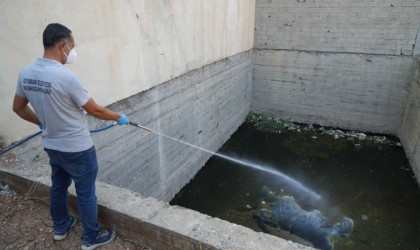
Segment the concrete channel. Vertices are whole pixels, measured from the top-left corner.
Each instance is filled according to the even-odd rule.
[[[92,134],[100,163],[97,190],[101,222],[117,229],[121,234],[140,241],[154,249],[311,249],[301,245],[243,227],[184,208],[167,204],[174,196],[195,174],[211,155],[195,151],[190,148],[164,140],[144,130],[128,126],[125,127],[114,127],[106,131]],[[112,105],[113,109],[126,111],[132,120],[169,135],[215,151],[222,145],[244,120],[250,109],[262,110],[268,98],[262,98],[259,89],[263,85],[260,79],[260,61],[272,63],[272,60],[260,60],[261,52],[257,51],[254,59],[256,63],[252,72],[253,51],[248,51],[193,71],[143,93],[128,98]],[[399,118],[390,118],[379,126],[375,117],[370,122],[366,119],[355,119],[366,123],[365,129],[392,133],[399,135],[415,172],[419,178],[419,149],[420,119],[419,91],[420,87],[419,75],[420,69],[418,61],[410,59],[411,76],[402,81],[404,103],[395,109],[387,108],[388,112],[395,112]],[[12,187],[23,193],[33,190],[33,195],[40,197],[47,197],[50,184],[50,169],[47,155],[42,149],[40,136],[1,156],[0,178]],[[286,110],[277,110],[276,114],[287,114],[289,119],[307,122],[327,123],[338,119],[313,121],[311,116],[297,115]],[[318,89],[314,86],[310,94],[326,95],[318,97],[325,102],[327,97],[331,95],[322,91],[323,86],[319,85]],[[75,203],[75,191],[70,191],[70,202],[73,212],[77,213]],[[107,125],[92,119],[88,122],[92,128]],[[346,124],[329,124],[344,127],[354,122],[348,119]],[[301,101],[301,105],[316,106]],[[273,108],[265,108],[265,112],[272,112]],[[359,108],[367,108],[361,102]],[[286,105],[275,104],[280,108]],[[380,92],[374,95],[383,96]],[[303,107],[296,110],[307,110]],[[306,121],[302,117],[310,117]],[[398,120],[403,126],[398,126]]]
[[[203,50],[227,52],[210,58],[195,57],[188,62],[198,62],[195,70],[175,71],[176,78],[163,67],[178,69],[180,54],[170,56],[173,51],[182,52],[183,38],[194,37],[186,47],[197,40],[187,24],[177,26],[186,36],[178,36],[179,49],[172,40],[178,32],[175,22],[161,22],[174,16],[184,20],[184,11],[172,12],[166,1],[158,1],[151,8],[136,2],[138,13],[131,2],[124,8],[109,8],[110,13],[122,11],[120,15],[105,15],[107,21],[141,29],[127,42],[112,33],[109,44],[121,42],[120,47],[130,49],[126,55],[133,55],[132,47],[143,48],[137,55],[136,63],[157,60],[161,55],[166,64],[156,65],[166,82],[157,82],[149,88],[110,105],[111,109],[126,113],[131,120],[165,134],[216,152],[244,121],[247,114],[253,110],[270,114],[285,120],[395,135],[400,138],[418,182],[420,184],[420,75],[419,46],[420,4],[413,0],[390,4],[385,0],[366,6],[360,1],[335,0],[327,7],[316,1],[257,0],[247,2],[243,9],[252,14],[241,23],[247,32],[234,33],[229,37],[231,30],[226,26],[215,35],[201,27],[192,30],[205,34]],[[112,226],[121,234],[134,239],[153,249],[312,249],[307,247],[177,206],[167,204],[194,176],[212,155],[165,139],[147,131],[130,126],[116,127],[92,135],[99,159],[97,191],[101,224]],[[0,156],[0,179],[22,194],[30,191],[36,197],[49,197],[50,169],[47,155],[43,150],[40,135],[26,143]],[[90,129],[100,128],[109,124],[89,117]],[[234,13],[228,22],[214,14],[215,20],[229,26],[236,13],[219,6],[227,14]],[[77,214],[75,192],[71,188],[69,201],[72,211]],[[3,68],[8,82],[17,75],[17,69]],[[244,36],[252,42],[237,49],[235,39]],[[154,40],[153,29],[159,30],[158,35],[174,34],[160,43],[160,35]],[[233,44],[211,44],[213,36],[219,41],[229,40]],[[142,27],[144,23],[152,22],[157,14],[159,25]],[[127,63],[122,55],[117,61],[110,60],[109,65]],[[207,12],[196,6],[204,16],[201,20],[206,29]],[[86,43],[85,51],[98,47],[97,43]],[[145,78],[153,78],[148,67],[144,67]],[[75,20],[75,24],[86,25],[85,19]],[[139,61],[140,52],[149,56]],[[144,41],[133,46],[129,41]],[[80,70],[89,81],[89,73]],[[105,88],[97,92],[104,93],[112,88]],[[12,51],[12,46],[6,47],[2,51]],[[16,132],[22,133],[24,129],[18,126]],[[48,19],[40,16],[39,24]],[[2,125],[12,127],[8,120]],[[149,18],[144,10],[152,11]],[[121,82],[132,83],[123,77]],[[251,21],[255,10],[255,24]],[[120,96],[129,96],[124,92],[119,92]],[[188,61],[183,54],[187,70]],[[123,73],[113,71],[117,77]],[[109,20],[110,16],[120,21]],[[168,7],[165,13],[161,7]],[[136,84],[139,79],[131,79]]]

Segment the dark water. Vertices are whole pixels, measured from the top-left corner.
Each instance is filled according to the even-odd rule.
[[[312,201],[298,190],[282,182],[281,178],[276,178],[260,171],[251,169],[213,156],[195,177],[173,200],[171,204],[185,207],[238,224],[248,227],[256,231],[262,231],[304,244],[308,243],[286,231],[262,226],[258,219],[261,208],[268,208],[267,189],[278,195],[287,195],[294,196],[299,205],[307,211],[318,209],[332,224],[344,216],[354,220],[354,229],[350,236],[335,239],[335,249],[420,249],[420,192],[402,148],[392,144],[379,144],[367,141],[349,140],[345,138],[336,139],[332,136],[320,134],[319,130],[297,132],[265,133],[245,123],[221,149],[219,153],[273,167],[301,182],[322,196],[321,201]]]

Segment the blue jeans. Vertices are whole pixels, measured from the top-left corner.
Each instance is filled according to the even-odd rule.
[[[99,226],[97,222],[97,200],[95,192],[95,182],[98,170],[98,166],[95,147],[93,146],[85,151],[73,153],[57,151],[58,150],[45,149],[49,156],[52,170],[51,177],[52,183],[50,195],[51,201],[50,211],[54,224],[54,229],[55,233],[64,234],[69,225],[70,221],[70,217],[67,204],[67,192],[72,180],[74,181],[76,190],[78,209],[81,219],[83,228],[82,239],[83,242],[89,242],[95,238],[99,230]]]

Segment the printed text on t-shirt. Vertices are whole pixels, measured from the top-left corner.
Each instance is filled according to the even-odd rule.
[[[40,92],[46,94],[51,94],[51,89],[52,83],[47,81],[37,80],[39,79],[34,79],[24,78],[23,81],[23,87],[25,91],[33,91]]]

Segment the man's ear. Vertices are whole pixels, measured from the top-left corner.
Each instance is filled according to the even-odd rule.
[[[58,49],[61,51],[64,51],[65,47],[66,47],[65,42],[65,40],[60,40],[62,41],[58,42],[57,47],[58,45]]]

